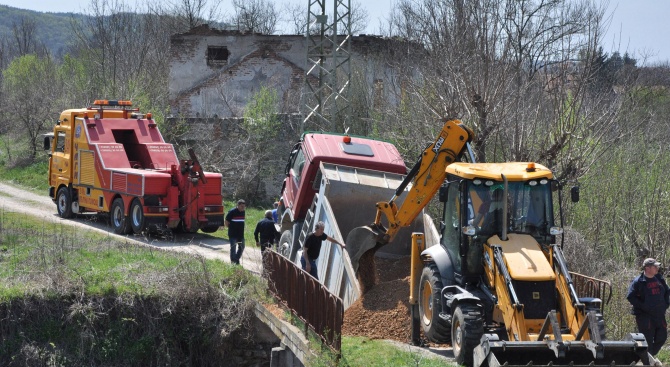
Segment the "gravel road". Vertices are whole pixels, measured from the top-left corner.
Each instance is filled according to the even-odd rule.
[[[201,232],[190,234],[176,234],[169,239],[165,238],[148,237],[143,235],[129,235],[123,236],[114,234],[112,228],[106,221],[100,220],[98,216],[91,214],[79,215],[71,219],[63,219],[57,214],[56,205],[47,194],[41,195],[28,191],[6,183],[0,183],[0,211],[23,213],[48,221],[70,225],[87,230],[99,231],[117,237],[122,240],[130,241],[147,246],[189,253],[211,259],[219,259],[226,262],[230,262],[229,253],[230,248],[227,240],[215,237]],[[260,273],[261,267],[261,259],[260,250],[250,245],[253,240],[247,239],[247,245],[242,257],[241,264],[244,268],[256,273]],[[256,224],[246,223],[247,227]]]

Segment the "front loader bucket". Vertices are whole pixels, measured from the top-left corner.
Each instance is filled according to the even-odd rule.
[[[589,340],[585,341],[566,341],[559,343],[552,340],[542,341],[499,341],[497,335],[487,334],[482,337],[480,345],[474,349],[474,367],[485,366],[493,367],[504,366],[571,366],[575,367],[584,366],[621,366],[642,365],[648,366],[654,365],[655,359],[647,353],[647,344],[642,334],[630,334],[624,341],[603,341],[598,345]],[[595,358],[595,350],[602,351],[602,358]]]

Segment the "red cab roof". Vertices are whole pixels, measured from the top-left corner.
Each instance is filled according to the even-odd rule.
[[[386,142],[367,138],[351,136],[320,133],[305,133],[303,137],[303,147],[310,160],[314,163],[321,161],[348,166],[366,168],[380,171],[391,172],[401,174],[406,174],[407,170],[401,155],[393,144]]]

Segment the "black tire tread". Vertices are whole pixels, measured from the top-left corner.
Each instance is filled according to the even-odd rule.
[[[440,299],[443,286],[440,276],[440,274],[436,264],[432,263],[424,267],[422,274],[421,273],[420,287],[422,287],[426,278],[428,278],[432,288],[433,294],[431,324],[427,325],[421,322],[424,334],[429,340],[438,343],[451,343],[451,325],[438,316],[441,311],[441,303]],[[419,307],[420,311],[420,319],[423,320],[423,307]],[[419,297],[422,298],[423,292],[423,288],[420,288],[419,293]],[[420,299],[418,304],[423,305],[423,300]]]
[[[70,188],[65,187],[61,187],[57,192],[56,197],[56,201],[57,209],[58,213],[61,218],[68,219],[73,217],[72,206],[72,194],[69,189]],[[67,202],[65,206],[66,207],[64,211],[61,210],[59,203],[61,195],[65,195]]]
[[[451,323],[455,323],[457,317],[462,317],[461,324],[463,325],[462,330],[464,331],[463,344],[460,349],[460,353],[456,354],[456,350],[454,349],[456,362],[463,365],[469,366],[473,365],[474,350],[479,344],[484,331],[483,325],[483,317],[478,306],[467,304],[462,304],[457,306]]]

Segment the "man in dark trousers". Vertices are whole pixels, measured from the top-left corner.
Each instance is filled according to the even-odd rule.
[[[230,210],[225,217],[225,226],[228,227],[228,235],[230,243],[230,257],[231,263],[240,264],[240,260],[245,247],[244,237],[245,213],[246,204],[244,200],[240,199],[237,203],[237,207]]]
[[[273,219],[271,210],[267,210],[265,213],[265,217],[260,221],[258,222],[254,232],[254,236],[256,243],[256,245],[261,247],[261,251],[264,252],[266,248],[270,247],[273,244],[278,233],[275,226]],[[260,240],[258,239],[260,234]]]
[[[643,270],[642,274],[634,279],[630,285],[628,290],[627,297],[628,301],[633,305],[633,313],[635,316],[639,332],[645,336],[648,346],[648,352],[654,356],[658,353],[665,342],[667,338],[667,323],[665,317],[666,311],[670,305],[670,289],[660,273],[659,275],[659,268],[661,264],[652,258],[646,258],[643,263]]]
[[[306,238],[303,247],[302,255],[300,260],[301,262],[302,268],[315,278],[318,279],[318,273],[316,263],[316,259],[319,257],[322,241],[327,240],[331,242],[336,243],[344,249],[346,247],[344,243],[340,243],[324,233],[325,224],[320,220],[315,226],[314,232],[310,233]]]

